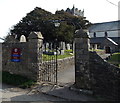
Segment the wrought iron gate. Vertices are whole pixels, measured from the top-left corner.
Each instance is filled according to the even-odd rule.
[[[57,84],[57,50],[57,45],[55,45],[56,47],[54,48],[47,48],[43,49],[42,62],[42,67],[40,71],[40,81],[47,82],[51,82]]]

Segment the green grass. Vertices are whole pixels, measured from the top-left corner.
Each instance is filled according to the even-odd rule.
[[[108,61],[110,62],[111,61],[116,62],[120,62],[120,53],[116,53],[112,54],[112,55]]]
[[[100,49],[89,49],[89,51],[92,51],[101,52],[106,50]]]
[[[120,67],[120,52],[116,53],[112,54],[112,55],[108,61],[108,62],[113,64],[119,67]]]
[[[16,86],[23,88],[29,88],[35,84],[37,82],[35,81],[22,76],[14,74],[10,74],[9,72],[2,71],[2,83],[4,83]]]
[[[73,56],[73,55],[66,53],[63,55],[58,55],[57,59],[58,57],[58,59],[62,59]]]
[[[68,50],[65,50],[66,53],[72,53],[72,49]]]
[[[73,56],[72,51],[73,50],[65,50],[64,53],[64,55],[57,55],[57,59],[62,59]],[[53,58],[55,58],[55,55],[48,55],[44,54],[42,55],[43,61],[48,61],[52,59]]]

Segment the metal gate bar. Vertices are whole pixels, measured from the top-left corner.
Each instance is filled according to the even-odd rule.
[[[42,69],[41,67],[41,70],[39,71],[40,73],[39,80],[43,82],[51,82],[57,84],[57,47],[56,49],[50,50],[43,52]],[[56,51],[56,55],[55,53]]]

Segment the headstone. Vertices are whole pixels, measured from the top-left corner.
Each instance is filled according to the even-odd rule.
[[[60,50],[60,55],[64,55],[64,50]]]
[[[70,50],[70,44],[66,44],[67,50]]]
[[[65,42],[60,42],[60,49],[65,50],[66,50],[65,46]]]
[[[23,35],[21,35],[20,40],[20,42],[26,42],[26,37]]]
[[[97,44],[94,45],[94,50],[97,50]]]
[[[46,47],[45,49],[45,45],[44,43],[42,47],[43,51],[45,51]]]
[[[46,49],[50,48],[49,47],[49,43],[44,44],[46,45]]]

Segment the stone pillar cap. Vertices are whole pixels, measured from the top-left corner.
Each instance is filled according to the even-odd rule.
[[[29,35],[29,39],[43,39],[43,37],[41,33],[42,32],[31,32]]]
[[[85,31],[87,30],[80,29],[78,30],[76,30],[75,35],[75,37],[80,38],[90,38],[89,34]]]

